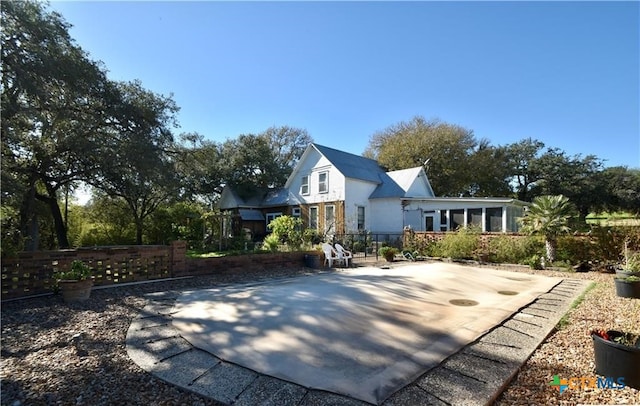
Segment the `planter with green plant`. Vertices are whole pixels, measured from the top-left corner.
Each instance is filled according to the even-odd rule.
[[[605,377],[613,379],[614,383],[621,384],[634,388],[640,389],[640,335],[627,332],[623,332],[612,330],[595,329],[591,331],[591,335],[594,345],[594,349],[596,373]]]
[[[396,254],[398,254],[399,250],[395,248],[390,246],[383,246],[378,250],[378,254],[385,258],[386,262],[393,262],[394,259]]]
[[[625,263],[622,268],[616,270],[616,277],[623,278],[634,276],[636,277],[640,277],[640,253],[636,253],[630,254],[627,252],[625,252]]]
[[[90,297],[90,293],[93,286],[93,273],[90,267],[82,261],[78,260],[74,260],[71,265],[70,269],[57,272],[53,275],[56,280],[56,286],[60,291],[65,302],[70,302],[85,301]]]
[[[627,277],[616,277],[615,280],[616,293],[618,297],[633,298],[640,299],[640,277],[636,276],[629,276]]]

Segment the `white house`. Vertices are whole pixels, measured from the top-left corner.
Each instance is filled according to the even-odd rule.
[[[387,172],[374,160],[312,143],[307,148],[282,189],[264,190],[247,199],[242,199],[228,187],[223,193],[219,205],[221,210],[234,212],[242,221],[242,227],[251,229],[256,235],[266,232],[266,225],[275,217],[285,214],[301,217],[308,227],[327,234],[353,233],[365,230],[375,234],[398,234],[408,226],[417,231],[450,231],[459,227],[473,224],[481,227],[486,232],[517,232],[516,218],[522,216],[526,203],[510,198],[456,198],[436,197],[424,169],[420,167]]]

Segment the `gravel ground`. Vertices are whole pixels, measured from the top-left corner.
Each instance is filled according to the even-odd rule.
[[[1,311],[2,332],[1,361],[1,405],[217,405],[217,403],[166,384],[143,371],[128,358],[125,347],[125,336],[131,321],[145,305],[144,294],[158,291],[205,288],[219,284],[306,273],[310,270],[300,269],[240,276],[222,275],[95,290],[88,302],[66,305],[58,295],[3,303]],[[621,390],[568,390],[561,394],[549,384],[555,375],[565,378],[586,376],[594,377],[593,347],[588,332],[593,328],[618,329],[640,333],[640,300],[617,298],[611,274],[587,273],[571,274],[549,271],[534,271],[539,274],[595,280],[599,284],[586,295],[583,302],[570,312],[566,326],[552,334],[532,356],[495,404],[502,405],[640,404],[640,391],[629,388]]]

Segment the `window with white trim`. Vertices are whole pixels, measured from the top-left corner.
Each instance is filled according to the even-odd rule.
[[[301,186],[300,191],[301,195],[309,195],[309,175],[304,175],[306,176],[302,176]]]
[[[335,206],[331,205],[327,205],[326,207],[325,205],[325,233],[328,234],[333,234],[335,231]]]
[[[295,217],[300,217],[301,215],[301,209],[298,207],[296,207],[292,209],[292,216]]]
[[[317,230],[318,226],[318,207],[314,206],[309,208],[309,228],[315,230]]]
[[[358,206],[357,209],[357,230],[361,231],[365,229],[365,207],[363,206]]]
[[[318,176],[318,192],[321,193],[327,193],[328,191],[328,172],[324,171],[326,172],[320,172]]]

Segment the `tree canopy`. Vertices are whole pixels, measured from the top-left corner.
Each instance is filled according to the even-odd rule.
[[[458,196],[467,193],[473,180],[470,163],[470,158],[473,154],[478,144],[472,131],[456,125],[446,123],[439,120],[427,120],[419,115],[407,122],[400,122],[372,135],[364,155],[377,160],[381,165],[389,170],[396,170],[419,166],[424,166],[436,194],[440,196]]]

